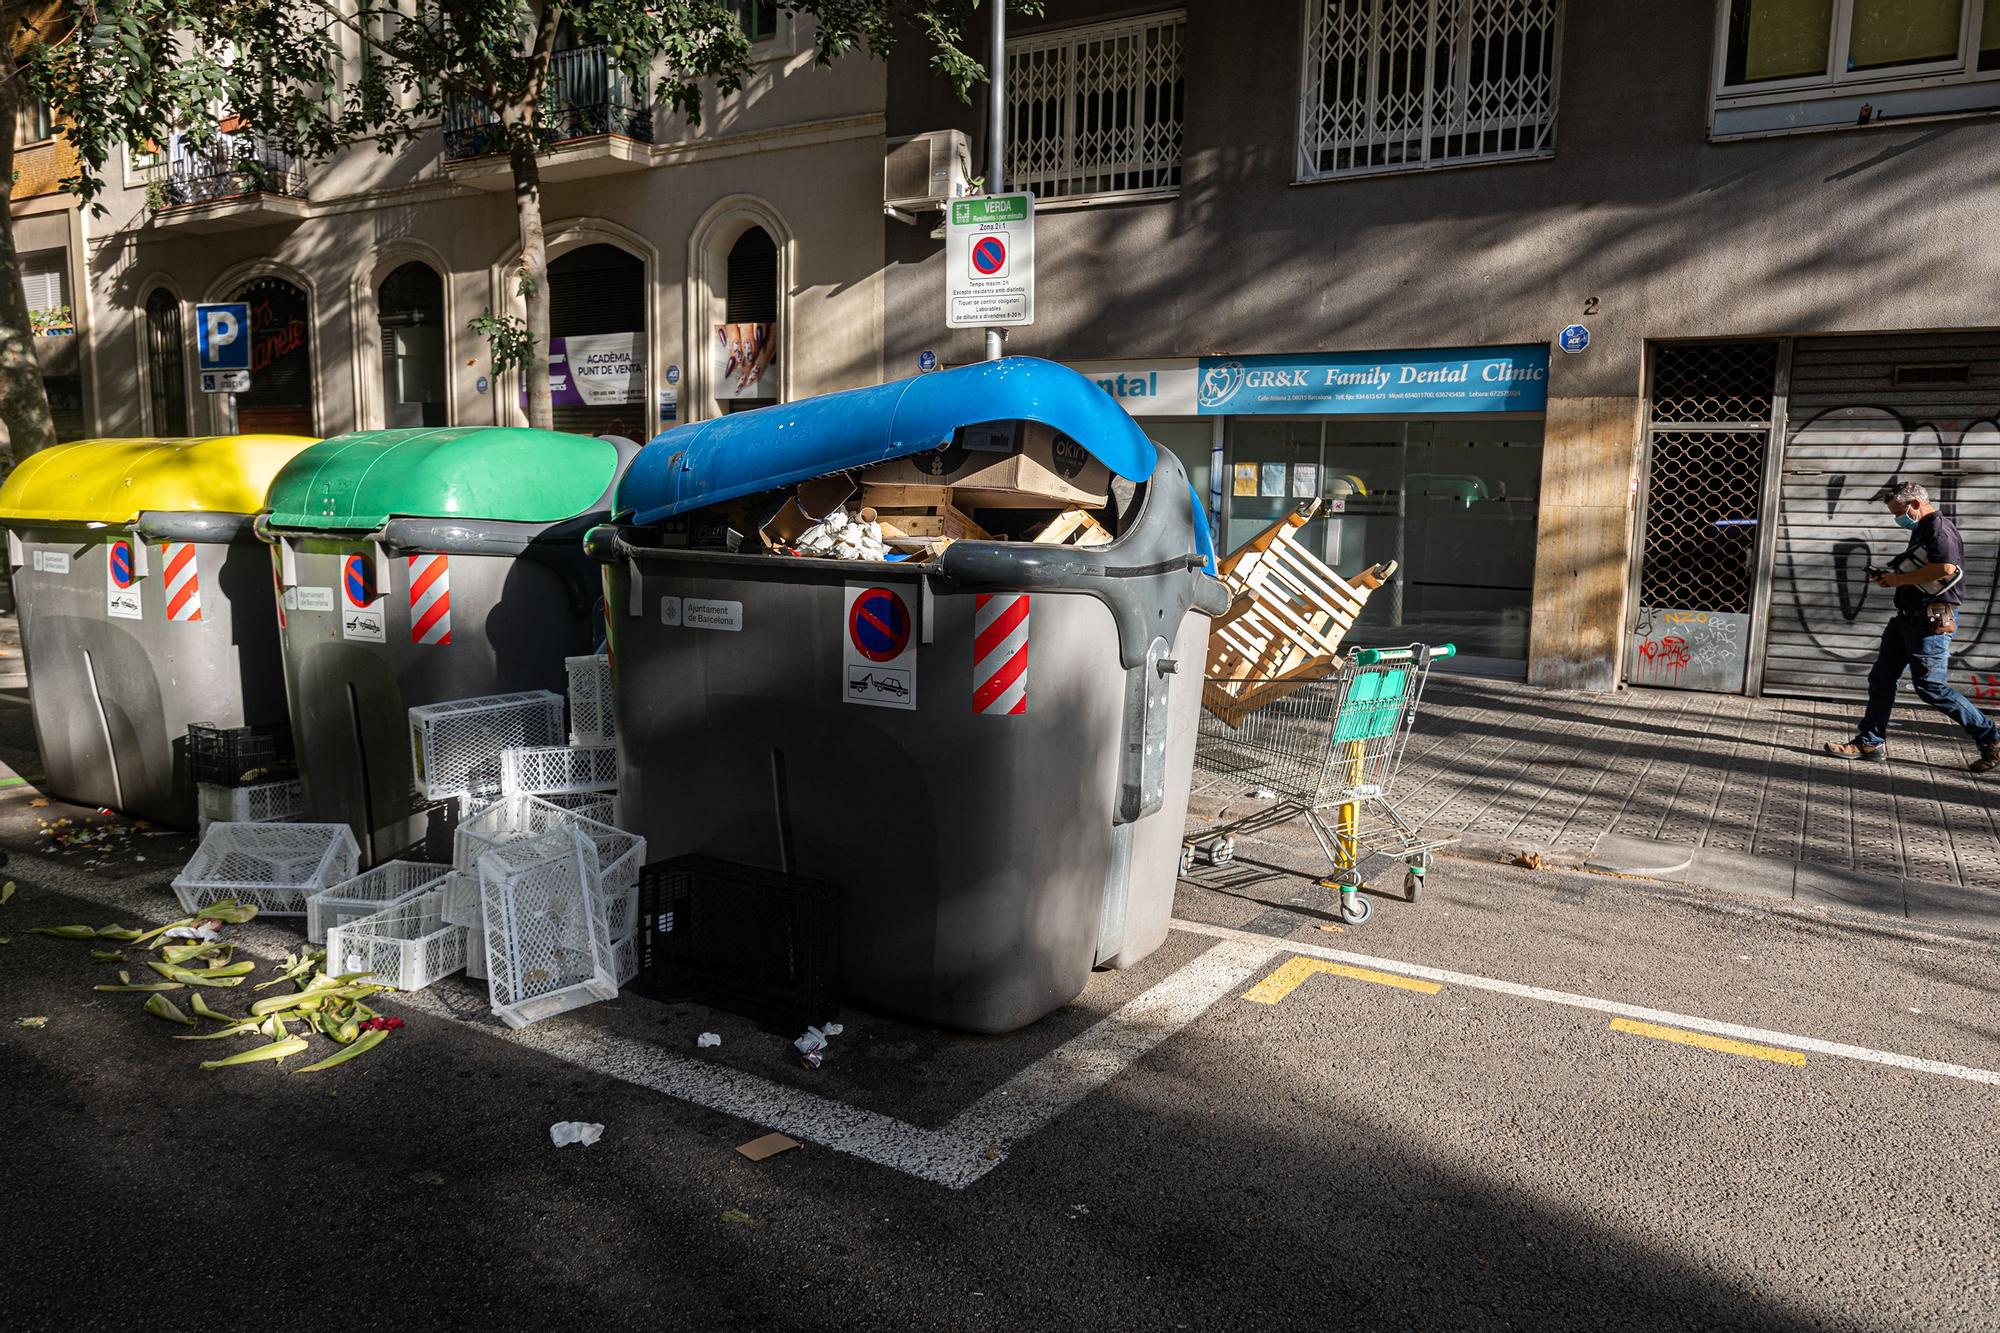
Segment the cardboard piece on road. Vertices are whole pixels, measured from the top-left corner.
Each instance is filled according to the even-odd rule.
[[[859,474],[865,487],[950,487],[960,508],[1044,508],[1053,504],[1100,508],[1108,502],[1109,469],[1070,437],[1038,422],[1004,421],[961,427],[948,445],[932,451],[872,465]]]
[[[736,1151],[750,1161],[757,1162],[802,1146],[800,1142],[782,1133],[772,1132],[737,1147]]]

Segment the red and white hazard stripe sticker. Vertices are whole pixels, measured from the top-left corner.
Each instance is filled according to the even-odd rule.
[[[166,619],[170,622],[198,622],[202,620],[200,586],[195,545],[190,542],[165,542],[160,547],[164,565],[164,582],[166,605]]]
[[[408,556],[411,641],[419,645],[450,645],[451,639],[449,576],[449,557],[443,554],[430,553]]]
[[[1024,714],[1026,710],[1030,599],[1027,594],[978,595],[975,606],[974,685],[973,710],[980,715]]]

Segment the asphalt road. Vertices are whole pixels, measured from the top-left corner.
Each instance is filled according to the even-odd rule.
[[[410,1327],[488,1323],[596,1329],[1993,1328],[2000,1320],[1995,1160],[2000,1088],[1974,1078],[1777,1044],[1745,1055],[1612,1028],[1616,1013],[1482,985],[1512,983],[1985,1071],[2000,1069],[1995,944],[1658,894],[1635,882],[1444,862],[1417,907],[1383,901],[1369,925],[1339,932],[1296,875],[1245,863],[1180,887],[1177,914],[1244,937],[1180,931],[1139,970],[1098,976],[1077,1006],[1009,1039],[957,1039],[851,1011],[823,1069],[801,1069],[785,1040],[735,1020],[629,997],[509,1035],[462,977],[394,1003],[410,1024],[377,1051],[326,1075],[194,1068],[200,1055],[127,995],[95,994],[86,945],[26,935],[28,925],[170,918],[168,838],[27,853],[52,811],[22,786],[0,788],[0,828],[20,890],[0,919],[0,1120],[7,1126],[0,1309],[12,1329],[76,1329],[171,1317]],[[1464,981],[1313,971],[1284,942],[1464,975]],[[803,1148],[751,1164],[734,1147],[782,1123],[823,1127]],[[607,1126],[597,1146],[553,1149],[547,1126],[571,1118]],[[275,959],[297,940],[285,923],[246,929],[246,948]],[[1076,1054],[1109,1030],[1111,1054]]]

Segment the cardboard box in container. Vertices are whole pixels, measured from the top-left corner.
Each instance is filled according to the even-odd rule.
[[[958,509],[999,508],[1038,508],[1072,505],[1095,508],[1107,503],[1110,477],[1107,467],[1071,438],[1038,422],[1004,421],[960,427],[949,444],[936,450],[874,465],[858,473],[864,485],[949,487]]]

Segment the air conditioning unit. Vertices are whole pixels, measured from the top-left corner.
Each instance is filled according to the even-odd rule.
[[[965,196],[970,190],[971,158],[967,136],[960,130],[941,130],[889,141],[884,162],[884,211],[893,216],[902,216],[925,210],[941,210],[950,200]]]

